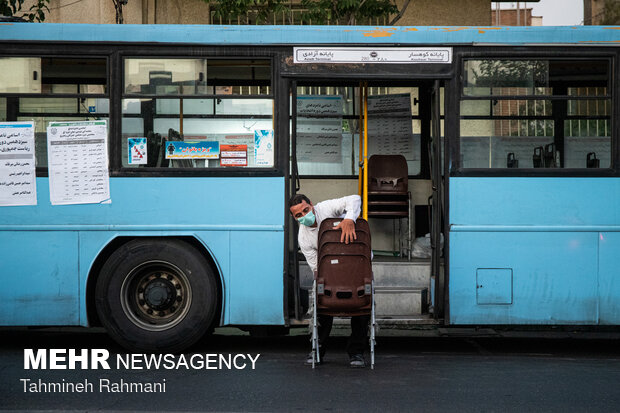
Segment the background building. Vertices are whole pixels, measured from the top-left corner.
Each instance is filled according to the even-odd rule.
[[[543,16],[532,16],[532,8],[522,8],[520,9],[493,9],[491,12],[491,24],[498,26],[542,26]]]
[[[236,21],[222,21],[214,17],[212,6],[202,0],[128,0],[123,9],[124,24],[250,24],[254,22],[251,14]],[[491,4],[490,0],[416,0],[410,2],[403,16],[396,25],[492,25],[489,10]],[[45,22],[60,23],[89,23],[110,24],[116,22],[116,12],[113,0],[50,0],[49,7]],[[299,24],[304,10],[300,6],[295,8],[296,1],[292,1],[292,12],[273,17],[273,24]],[[379,25],[389,24],[388,21],[373,21],[366,24]],[[396,0],[397,6],[401,7],[407,0]],[[29,9],[29,5],[25,4],[23,9]]]

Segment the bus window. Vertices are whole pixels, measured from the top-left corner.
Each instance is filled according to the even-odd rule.
[[[46,130],[50,121],[71,121],[107,119],[109,110],[107,71],[107,62],[106,58],[22,57],[0,58],[0,93],[10,94],[10,97],[0,98],[0,120],[7,121],[36,120],[35,141],[36,165],[39,169],[47,167],[47,153]],[[6,107],[11,107],[10,113]]]
[[[463,168],[609,168],[611,164],[610,116],[611,112],[611,98],[608,86],[610,81],[608,60],[525,60],[488,59],[484,60],[465,60],[460,112],[460,161]]]
[[[0,93],[41,93],[41,59],[32,57],[20,58],[22,57],[5,57],[0,59],[0,72],[2,75],[0,78]]]
[[[273,130],[273,98],[271,94],[271,65],[269,60],[171,59],[131,58],[125,60],[125,97],[122,102],[123,113],[121,154],[123,168],[145,168],[150,167],[183,168],[273,167],[273,163],[257,162],[255,158],[255,134]],[[202,159],[191,157],[187,159],[169,159],[166,148],[185,145],[190,145],[219,147],[221,153],[213,159]],[[130,157],[137,138],[146,143],[146,160],[136,161]]]
[[[0,79],[0,93],[33,94],[105,94],[107,82],[107,69],[106,59],[88,58],[49,58],[27,57],[9,57],[0,59],[0,71],[3,75]]]

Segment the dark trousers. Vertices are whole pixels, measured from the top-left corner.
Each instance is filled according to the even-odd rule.
[[[352,332],[347,343],[347,353],[351,356],[357,354],[363,354],[364,351],[368,342],[368,327],[370,319],[369,315],[351,317],[351,328]],[[321,356],[324,355],[326,348],[326,343],[328,340],[333,324],[333,316],[325,315],[318,315],[318,329],[320,352]]]

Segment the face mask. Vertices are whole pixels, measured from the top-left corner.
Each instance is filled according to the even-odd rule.
[[[312,210],[310,210],[307,214],[297,219],[298,221],[301,225],[310,226],[314,225],[316,219],[314,214]]]

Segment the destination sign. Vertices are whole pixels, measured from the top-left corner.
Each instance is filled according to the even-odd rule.
[[[309,47],[296,47],[294,50],[294,63],[377,63],[400,64],[412,64],[429,63],[448,64],[452,63],[452,48],[448,47],[440,47],[400,48],[376,48],[358,47],[348,48],[326,47],[315,48]]]

